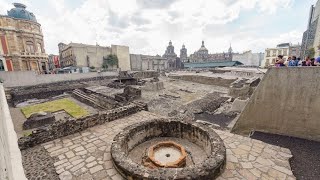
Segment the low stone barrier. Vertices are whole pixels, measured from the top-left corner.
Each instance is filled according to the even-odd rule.
[[[19,147],[20,149],[24,149],[35,146],[35,145],[43,143],[62,137],[79,132],[96,125],[103,124],[114,120],[120,118],[133,114],[144,109],[134,104],[129,104],[129,105],[121,107],[106,111],[102,111],[97,114],[77,119],[72,119],[56,121],[56,122],[50,125],[44,126],[33,131],[30,135],[25,137],[21,137],[18,141]]]
[[[78,89],[87,87],[86,83],[84,82],[101,81],[108,80],[113,78],[116,76],[101,76],[103,77],[98,77],[83,79],[74,80],[66,81],[51,83],[43,84],[32,86],[27,86],[17,87],[13,88],[10,92],[11,96],[12,99],[11,99],[14,104],[24,101],[28,99],[34,99],[32,98],[42,99],[51,97],[56,96],[75,89]]]
[[[210,77],[194,75],[169,75],[168,77],[173,79],[177,79],[187,81],[189,81],[202,84],[213,85],[225,87],[229,87],[236,79],[226,79],[219,77]]]

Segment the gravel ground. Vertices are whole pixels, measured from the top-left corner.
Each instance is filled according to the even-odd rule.
[[[255,139],[260,140],[267,143],[287,148],[291,150],[293,156],[290,160],[290,164],[294,175],[295,175],[298,180],[320,180],[320,158],[319,154],[320,150],[320,142],[311,141],[303,139],[285,136],[270,134],[259,132],[255,132],[251,138]]]
[[[48,152],[41,146],[37,146],[35,147],[26,149],[21,151],[23,163],[23,166],[25,171],[26,177],[30,180],[57,180],[59,179],[58,175],[55,170],[54,165],[54,160],[53,158],[49,156]]]

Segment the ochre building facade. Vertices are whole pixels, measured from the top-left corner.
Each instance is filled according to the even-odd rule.
[[[15,8],[8,11],[8,15],[0,15],[0,56],[2,56],[1,63],[6,71],[27,71],[31,70],[39,73],[43,73],[47,72],[48,68],[48,55],[45,53],[43,37],[41,26],[36,20],[35,16],[31,13],[26,10],[26,6],[22,4],[18,3],[14,3]]]

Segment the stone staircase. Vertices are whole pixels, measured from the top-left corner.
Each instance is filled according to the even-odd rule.
[[[94,107],[96,107],[100,109],[105,109],[103,110],[107,109],[107,107],[102,105],[99,101],[95,96],[92,95],[94,94],[88,95],[86,93],[79,89],[75,89],[74,91],[73,89],[72,95],[74,98],[86,104],[88,104]]]

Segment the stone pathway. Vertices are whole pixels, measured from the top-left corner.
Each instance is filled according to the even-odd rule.
[[[24,150],[21,151],[23,163],[23,166],[25,171],[26,177],[30,180],[48,180],[54,179],[52,180],[58,179],[58,174],[57,174],[54,166],[53,165],[55,161],[59,161],[57,160],[59,159],[50,157],[47,151],[41,146],[38,146]]]
[[[41,145],[49,152],[50,156],[56,158],[54,165],[56,171],[59,175],[60,179],[67,180],[92,180],[90,179],[105,180],[112,179],[114,180],[123,179],[114,168],[112,163],[110,151],[111,144],[114,136],[127,126],[134,123],[160,117],[147,111],[143,111],[133,115],[111,122],[90,128],[80,133],[64,137]],[[287,149],[267,144],[260,141],[222,131],[216,131],[224,141],[227,149],[227,159],[226,168],[224,172],[218,179],[268,179],[295,179],[292,173],[288,160],[291,156],[291,152]]]

